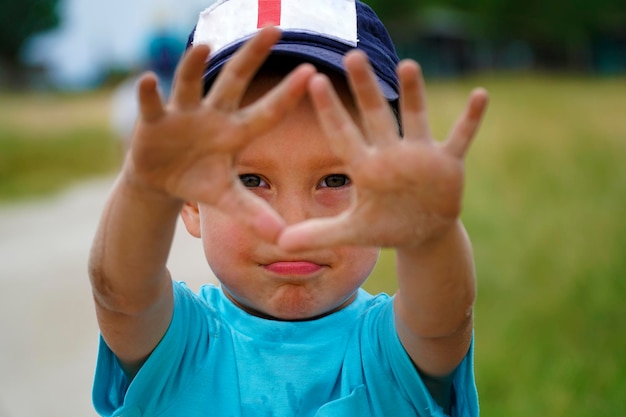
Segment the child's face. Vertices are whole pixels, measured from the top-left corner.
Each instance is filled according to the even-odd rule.
[[[342,307],[352,300],[357,290],[371,272],[378,256],[379,248],[336,248],[300,253],[286,253],[274,245],[262,240],[225,214],[209,206],[187,204],[183,216],[189,232],[202,238],[206,259],[232,300],[253,314],[287,320],[307,319],[322,315]],[[325,137],[311,103],[307,98],[276,127],[255,139],[238,155],[236,168],[244,184],[254,193],[268,202],[290,225],[310,218],[336,215],[349,207],[351,199],[351,184],[346,176],[343,162],[332,153],[329,139]],[[276,77],[264,76],[253,83],[246,95],[243,105],[249,104],[278,82]],[[347,86],[337,85],[341,97],[348,97]],[[356,114],[355,106],[344,100],[350,111]]]

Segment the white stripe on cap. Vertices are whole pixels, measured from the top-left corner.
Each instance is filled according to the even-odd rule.
[[[357,43],[357,21],[355,0],[218,0],[200,14],[194,35],[193,44],[207,44],[211,47],[212,55],[239,40],[251,36],[265,24],[272,23],[284,30],[309,33],[331,38],[349,45],[355,47]]]

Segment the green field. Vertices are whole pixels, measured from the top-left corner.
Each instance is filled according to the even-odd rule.
[[[626,412],[626,79],[593,79],[534,76],[509,76],[429,83],[430,111],[435,133],[441,138],[459,113],[473,84],[487,87],[491,95],[490,108],[482,130],[469,154],[463,219],[474,244],[479,289],[476,311],[476,371],[483,416],[527,417],[532,416],[617,416]],[[0,200],[8,201],[54,191],[85,176],[114,172],[121,159],[120,147],[107,128],[108,104],[106,91],[82,96],[0,96]],[[369,290],[394,292],[392,252],[384,251],[376,270],[366,285]]]
[[[29,94],[19,95],[0,93],[0,202],[13,201],[17,199],[26,199],[56,192],[70,184],[90,176],[100,175],[112,172],[120,164],[122,153],[121,143],[114,136],[109,128],[110,96],[109,91],[87,94],[60,95]]]

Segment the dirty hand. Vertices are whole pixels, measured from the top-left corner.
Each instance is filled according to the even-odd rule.
[[[402,62],[398,67],[400,82],[400,113],[404,134],[400,140],[395,118],[386,100],[381,93],[375,76],[363,52],[355,51],[348,54],[345,61],[349,81],[360,116],[360,122],[355,122],[341,102],[327,78],[321,74],[316,75],[309,81],[309,90],[321,124],[335,151],[343,160],[354,191],[354,198],[349,209],[335,217],[312,219],[285,229],[279,238],[279,245],[288,250],[302,250],[333,246],[356,245],[395,247],[415,246],[443,235],[457,220],[460,213],[464,178],[464,158],[485,111],[488,98],[485,89],[476,89],[471,94],[467,106],[444,142],[435,141],[430,131],[426,110],[424,84],[420,68],[415,62],[408,60]]]
[[[157,90],[157,80],[153,74],[144,74],[139,85],[139,101],[140,113],[133,137],[125,169],[127,178],[137,184],[176,199],[210,204],[250,225],[267,238],[274,238],[283,227],[283,221],[266,203],[247,191],[242,185],[233,167],[236,154],[257,135],[271,128],[305,95],[308,81],[315,71],[314,66],[301,65],[266,95],[251,105],[241,109],[240,102],[254,75],[269,54],[272,46],[280,37],[279,29],[270,27],[262,30],[248,42],[229,60],[206,96],[202,98],[203,86],[202,78],[210,48],[203,45],[196,46],[186,53],[178,67],[169,104],[163,104]]]

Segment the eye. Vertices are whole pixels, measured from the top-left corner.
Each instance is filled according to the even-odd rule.
[[[348,176],[341,174],[333,174],[324,178],[321,182],[319,186],[321,188],[336,188],[343,187],[350,184],[351,182]]]
[[[243,185],[248,188],[254,188],[263,187],[267,186],[267,184],[260,176],[253,174],[243,174],[239,176],[239,177]]]

